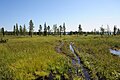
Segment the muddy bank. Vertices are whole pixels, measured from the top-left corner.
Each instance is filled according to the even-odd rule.
[[[61,41],[59,41],[59,45],[58,45],[55,47],[55,51],[58,53],[62,53],[62,46],[65,44]]]

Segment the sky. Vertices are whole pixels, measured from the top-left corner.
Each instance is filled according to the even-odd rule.
[[[82,26],[83,31],[91,31],[95,29],[97,30],[101,29],[100,28],[102,24],[104,28],[107,28],[107,25],[109,25],[110,29],[113,30],[113,26],[116,25],[117,25],[118,28],[120,28],[120,0],[0,0],[0,27],[4,27],[5,29],[5,30],[9,31],[13,30],[13,26],[17,23],[22,26],[25,24],[28,30],[29,24],[29,22],[32,18],[35,27],[34,30],[34,31],[38,31],[39,25],[41,25],[43,26],[46,21],[47,25],[51,26],[51,30],[53,26],[53,24],[62,25],[63,25],[63,22],[65,22],[67,31],[77,31],[78,29],[78,25],[81,24]]]

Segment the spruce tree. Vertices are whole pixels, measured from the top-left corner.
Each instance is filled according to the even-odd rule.
[[[34,25],[32,20],[30,20],[29,25],[29,34],[32,38],[33,33]]]

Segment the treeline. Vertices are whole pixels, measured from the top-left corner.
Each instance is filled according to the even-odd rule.
[[[107,25],[107,29],[103,28],[103,24],[101,28],[100,26],[100,34],[101,36],[106,34],[109,35],[120,35],[120,29],[118,28],[116,27],[118,26],[114,25],[113,32],[110,30],[109,25]]]
[[[4,27],[0,28],[2,29],[0,30],[3,36],[6,35],[11,35],[20,36],[24,36],[28,35],[32,37],[34,35],[44,36],[55,35],[59,35],[61,37],[63,35],[67,35],[65,34],[70,35],[83,35],[83,34],[87,36],[89,34],[97,35],[101,35],[102,36],[107,34],[108,35],[120,35],[120,29],[118,28],[116,27],[118,26],[114,25],[113,31],[112,33],[109,27],[109,25],[107,25],[107,29],[103,28],[103,25],[101,26],[99,31],[98,32],[95,28],[94,31],[88,32],[86,32],[82,31],[81,23],[80,25],[79,23],[78,29],[79,30],[75,31],[66,32],[66,27],[64,22],[63,25],[59,25],[59,26],[56,24],[54,24],[51,28],[50,26],[46,24],[46,21],[43,26],[41,25],[39,25],[39,28],[37,32],[34,31],[34,24],[32,20],[30,20],[29,23],[29,28],[28,26],[29,31],[27,31],[25,23],[22,27],[22,25],[18,25],[18,23],[16,23],[13,27],[13,31],[10,32],[9,30],[9,32],[4,30]]]
[[[4,37],[5,34],[8,35],[23,36],[24,36],[28,35],[32,37],[34,35],[38,35],[43,36],[41,35],[45,36],[49,35],[47,36],[52,35],[60,35],[61,38],[61,35],[66,35],[66,30],[65,23],[62,24],[64,25],[57,26],[57,24],[54,24],[52,28],[51,30],[51,28],[48,24],[48,27],[45,21],[44,26],[40,25],[39,26],[39,30],[36,32],[34,32],[34,24],[32,20],[30,20],[29,25],[29,30],[28,32],[24,23],[24,26],[20,25],[18,25],[18,23],[15,24],[13,28],[13,31],[9,32],[11,31],[8,32],[3,30],[5,29],[3,28],[2,26],[1,31]]]

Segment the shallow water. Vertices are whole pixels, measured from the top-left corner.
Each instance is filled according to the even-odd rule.
[[[110,53],[115,54],[120,56],[120,50],[117,50],[109,49],[110,51]]]
[[[77,60],[78,62],[77,63],[80,64],[83,73],[85,77],[85,80],[90,80],[90,76],[86,68],[83,67],[83,64],[81,63],[80,57],[75,52],[73,48],[72,43],[70,44],[70,49],[74,55],[75,54],[77,58]],[[73,63],[73,66],[75,64],[75,60],[72,60]],[[76,70],[79,70],[76,68]],[[78,71],[77,72],[78,72]]]

